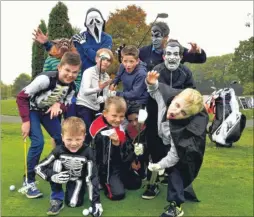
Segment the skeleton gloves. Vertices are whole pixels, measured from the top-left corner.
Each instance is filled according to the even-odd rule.
[[[70,177],[69,171],[63,171],[65,172],[61,172],[56,174],[51,177],[51,180],[56,183],[61,184],[67,183],[69,181]]]
[[[84,44],[86,41],[86,37],[84,33],[83,35],[79,33],[80,34],[74,34],[76,35],[72,36],[72,41],[75,42],[76,42],[80,44]]]

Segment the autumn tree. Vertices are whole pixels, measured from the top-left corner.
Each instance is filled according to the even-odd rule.
[[[33,42],[32,47],[32,80],[37,75],[42,72],[44,63],[47,56],[47,52],[45,50],[44,46],[41,44],[37,42]],[[37,27],[41,29],[44,34],[46,34],[47,30],[47,28],[44,20],[41,20],[40,25]]]
[[[112,49],[114,53],[118,47],[123,44],[130,45],[134,45],[138,46],[140,42],[149,28],[149,25],[146,24],[146,12],[142,8],[135,5],[130,5],[123,9],[117,9],[115,13],[110,13],[109,18],[106,25],[106,32],[112,36],[113,41],[113,45]],[[114,73],[117,71],[119,64],[116,57],[113,63],[110,68],[109,73]],[[142,45],[146,45],[150,43],[150,34],[148,34],[145,39]]]
[[[71,38],[72,35],[73,37],[74,32],[71,25],[69,21],[68,13],[68,9],[67,7],[64,3],[60,2],[58,2],[56,6],[52,9],[49,16],[48,29],[48,34],[49,40],[57,39],[62,38]]]

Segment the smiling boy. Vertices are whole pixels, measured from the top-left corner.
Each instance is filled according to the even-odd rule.
[[[58,71],[43,73],[40,74],[17,95],[17,103],[22,122],[21,128],[23,139],[29,136],[31,141],[31,145],[28,152],[27,161],[28,174],[27,181],[33,187],[29,189],[26,195],[29,198],[34,198],[41,197],[42,193],[37,188],[35,184],[35,176],[34,167],[38,164],[44,145],[44,140],[41,127],[41,124],[55,141],[56,145],[60,145],[62,141],[61,136],[61,127],[58,115],[67,110],[69,105],[71,104],[71,100],[75,92],[75,86],[74,81],[76,78],[80,69],[81,61],[79,54],[70,52],[66,52],[63,56],[59,65],[58,66]],[[23,185],[28,184],[24,182]]]
[[[57,215],[64,206],[63,200],[65,199],[66,206],[75,207],[82,206],[84,201],[84,197],[86,186],[87,186],[89,198],[93,216],[100,216],[103,211],[102,206],[100,202],[99,185],[92,149],[87,145],[84,142],[86,134],[86,127],[82,119],[75,117],[71,117],[64,120],[62,124],[62,135],[63,145],[57,147],[50,153],[48,157],[41,161],[35,168],[36,173],[42,178],[50,182],[52,192],[50,202],[51,205],[46,215]],[[66,183],[66,190],[65,195],[61,185]]]

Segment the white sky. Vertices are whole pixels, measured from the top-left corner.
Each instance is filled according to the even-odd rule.
[[[239,41],[249,39],[253,34],[253,24],[250,29],[244,26],[247,19],[247,14],[253,12],[253,1],[179,1],[104,1],[63,1],[68,8],[68,13],[71,24],[82,29],[86,12],[91,6],[100,9],[106,21],[110,12],[115,12],[116,9],[122,9],[131,4],[139,5],[147,14],[147,23],[152,22],[156,17],[158,13],[168,13],[170,17],[162,20],[167,22],[170,28],[170,37],[179,40],[185,47],[189,41],[197,42],[206,52],[208,56],[213,56],[233,53],[235,48],[239,46]],[[4,83],[8,84],[12,83],[19,74],[25,72],[31,75],[32,37],[33,29],[37,28],[42,18],[48,25],[48,18],[52,8],[57,4],[57,1],[1,1],[1,79]]]

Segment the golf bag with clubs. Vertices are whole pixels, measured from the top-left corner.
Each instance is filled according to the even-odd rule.
[[[231,147],[233,143],[239,140],[243,131],[245,127],[246,121],[246,117],[239,110],[239,104],[234,90],[231,86],[228,88],[224,88],[217,90],[214,88],[215,90],[209,97],[205,104],[208,112],[214,114],[214,118],[211,125],[208,130],[208,134],[211,141],[216,143],[216,147],[217,146]],[[236,83],[235,81],[230,84]]]

